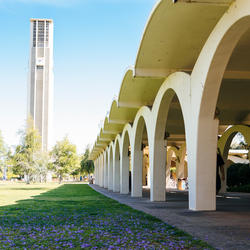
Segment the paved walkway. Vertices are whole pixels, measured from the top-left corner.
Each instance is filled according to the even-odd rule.
[[[217,198],[217,211],[209,212],[194,212],[188,210],[188,192],[174,191],[166,190],[167,202],[149,202],[149,190],[145,189],[143,191],[143,198],[134,198],[129,195],[123,195],[109,191],[96,185],[90,185],[92,188],[108,197],[116,200],[121,203],[154,216],[162,220],[167,223],[185,231],[194,236],[207,242],[218,249],[232,250],[245,250],[250,249],[250,194],[228,193],[223,197],[219,196]]]

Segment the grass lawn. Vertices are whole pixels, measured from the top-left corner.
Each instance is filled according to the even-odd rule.
[[[50,185],[24,185],[0,185],[0,249],[8,248],[9,249],[53,249],[72,248],[76,249],[85,248],[100,249],[98,248],[113,249],[213,249],[207,245],[149,215],[140,212],[121,204],[98,193],[93,190],[87,185],[80,184]],[[16,199],[25,199],[27,200],[20,200],[13,204]],[[31,199],[27,199],[33,195],[37,195]],[[1,194],[5,194],[4,199],[2,198]],[[13,205],[7,205],[8,202]]]
[[[26,199],[30,199],[32,196],[41,194],[42,192],[46,192],[52,189],[59,187],[59,184],[55,183],[45,184],[32,184],[28,185],[24,183],[20,183],[0,182],[0,206],[8,205],[12,204],[16,204],[16,201]]]

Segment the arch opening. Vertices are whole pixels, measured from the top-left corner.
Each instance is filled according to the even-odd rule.
[[[225,162],[225,179],[222,183],[221,192],[248,192],[249,187],[250,183],[250,176],[249,153],[249,141],[247,135],[250,134],[250,129],[248,126],[246,137],[239,132],[237,133],[233,133],[234,136],[232,140],[229,137],[229,141],[231,140],[230,148],[225,150],[227,154],[227,159]]]
[[[247,169],[249,169],[249,159],[250,127],[241,125],[239,126],[233,126],[227,129],[222,136],[218,139],[218,148],[223,158],[225,164],[219,173],[221,182],[221,187],[219,191],[220,193],[224,193],[228,190],[234,190],[234,186],[238,187],[244,184],[245,182],[240,183],[240,179],[245,178],[245,176],[241,176],[244,168],[246,172],[242,175],[247,175]]]
[[[131,195],[134,197],[142,197],[142,195],[148,198],[150,190],[149,188],[150,184],[149,163],[149,150],[148,135],[146,123],[144,119],[144,117],[140,117],[138,121],[135,134],[134,149],[132,152],[132,186]],[[143,193],[143,183],[146,184],[147,182],[147,188],[145,188]]]
[[[173,193],[173,189],[178,189],[184,191],[188,191],[188,174],[187,167],[186,144],[185,128],[181,105],[177,95],[173,89],[168,89],[163,95],[159,107],[156,119],[155,136],[155,151],[154,168],[159,167],[154,172],[155,176],[159,173],[165,177],[161,179],[162,185],[158,187],[159,194],[155,193],[154,195],[159,200],[165,200],[168,196],[171,197]],[[159,182],[157,175],[154,179],[155,182]],[[188,192],[184,192],[183,194],[187,198]],[[178,191],[178,196],[181,194]]]
[[[113,192],[120,192],[120,147],[118,139],[117,139],[115,144],[114,159],[113,176]]]
[[[104,165],[105,168],[104,169],[104,188],[108,188],[108,150],[105,150],[104,155],[105,153],[104,162],[105,160]]]
[[[109,161],[108,166],[108,190],[113,190],[113,147],[114,146],[110,145],[109,154],[109,158],[108,156]]]
[[[121,179],[120,186],[120,190],[121,194],[129,194],[127,193],[131,192],[131,147],[129,135],[128,131],[126,131],[124,135],[123,141],[121,163],[121,174],[120,181]]]
[[[173,168],[172,173],[172,179],[175,179],[177,190],[187,190],[187,185],[185,185],[187,181],[188,176],[187,175],[187,164],[186,149],[186,145],[185,130],[184,121],[181,108],[177,95],[175,94],[170,105],[166,125],[165,135],[167,135],[167,149],[172,147],[176,148],[175,154],[175,158],[171,160],[173,160],[176,166],[169,166]],[[166,171],[170,172],[168,166],[167,167]],[[174,167],[175,169],[175,178],[174,176]]]
[[[104,155],[103,152],[100,156],[100,187],[104,187]]]

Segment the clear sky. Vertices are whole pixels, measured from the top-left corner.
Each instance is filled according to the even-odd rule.
[[[87,144],[93,144],[99,131],[100,121],[104,119],[106,114],[110,107],[113,97],[118,95],[122,78],[128,66],[134,65],[142,34],[150,13],[156,1],[152,0],[0,0],[0,14],[1,28],[0,51],[0,128],[6,141],[10,146],[18,143],[17,131],[24,126],[27,112],[27,88],[30,29],[30,18],[50,18],[54,20],[54,74],[55,78],[54,97],[54,129],[55,141],[60,140],[67,134],[71,141],[77,145],[79,153],[83,151]]]

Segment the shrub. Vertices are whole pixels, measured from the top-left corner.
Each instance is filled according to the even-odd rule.
[[[227,184],[229,188],[236,187],[244,186],[249,184],[250,186],[250,166],[249,164],[245,164],[237,163],[238,164],[233,164],[228,168],[227,173]]]
[[[250,193],[250,184],[246,185],[237,187],[229,187],[227,190],[227,191],[232,192],[241,192]]]

